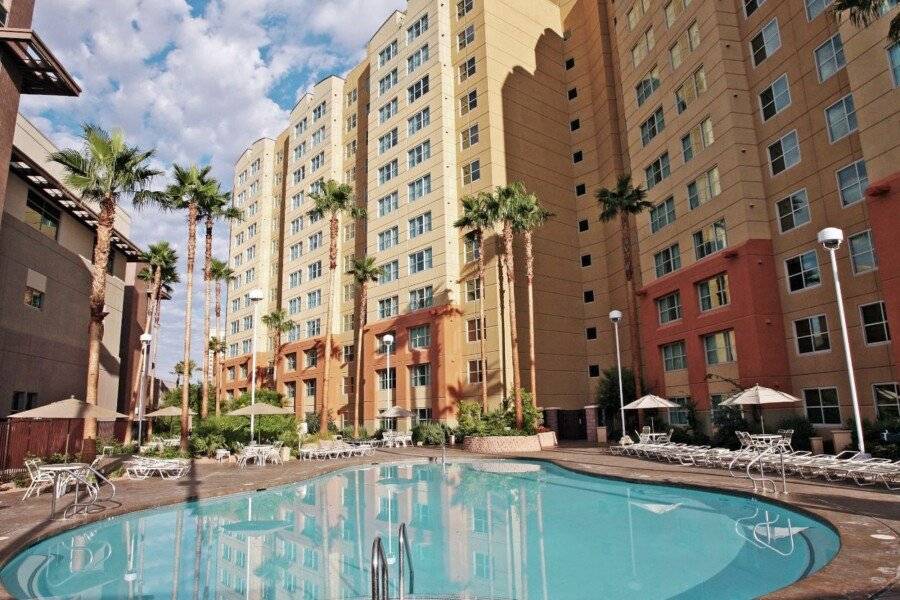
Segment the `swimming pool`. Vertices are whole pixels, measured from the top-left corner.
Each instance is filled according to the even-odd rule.
[[[822,568],[839,550],[839,537],[827,524],[777,505],[743,497],[683,488],[625,482],[584,475],[538,461],[477,461],[452,464],[412,463],[351,468],[290,486],[128,514],[74,529],[41,542],[16,555],[0,572],[3,585],[15,598],[80,597],[113,598],[301,598],[305,600],[368,597],[371,548],[374,537],[381,535],[395,584],[398,524],[407,522],[417,595],[466,594],[483,598],[532,600],[605,599],[749,599],[785,586]]]

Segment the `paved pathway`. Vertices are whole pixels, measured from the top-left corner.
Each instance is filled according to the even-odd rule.
[[[900,493],[817,481],[789,481],[790,495],[770,498],[816,514],[830,521],[841,533],[842,547],[836,558],[818,573],[785,589],[766,596],[768,600],[830,600],[859,599],[900,600]],[[48,521],[49,499],[47,495],[21,503],[21,490],[0,493],[0,565],[25,545],[76,525],[136,510],[167,505],[195,498],[207,498],[290,483],[354,464],[369,464],[440,456],[440,450],[409,448],[378,451],[373,457],[319,462],[291,461],[282,466],[238,470],[232,465],[198,461],[188,477],[178,481],[151,480],[136,482],[123,479],[116,481],[117,499],[100,512],[64,521]],[[746,493],[749,487],[748,481],[729,477],[727,472],[703,469],[604,454],[595,448],[564,447],[556,450],[518,456],[550,460],[562,466],[585,472],[642,481],[711,487]],[[456,450],[448,450],[448,458],[475,456]],[[0,598],[8,597],[0,587]]]

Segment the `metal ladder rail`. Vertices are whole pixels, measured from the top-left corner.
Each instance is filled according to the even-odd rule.
[[[401,523],[398,536],[398,567],[399,583],[398,587],[399,595],[399,600],[405,600],[404,556],[406,559],[406,564],[408,564],[409,578],[409,593],[414,595],[414,571],[410,548],[407,533],[406,523]]]
[[[371,571],[371,600],[389,600],[389,575],[385,556],[380,536],[374,539],[372,548]]]

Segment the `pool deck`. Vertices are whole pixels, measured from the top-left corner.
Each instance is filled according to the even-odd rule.
[[[769,499],[820,516],[832,524],[840,532],[842,548],[833,561],[818,573],[786,588],[765,596],[767,600],[850,600],[863,599],[900,600],[900,492],[890,492],[882,488],[862,488],[852,485],[788,479],[789,495],[765,495]],[[0,492],[0,566],[24,546],[66,529],[131,511],[163,506],[191,499],[207,498],[277,486],[309,478],[348,466],[438,457],[442,452],[429,448],[379,450],[373,457],[311,462],[291,461],[282,466],[251,467],[239,471],[233,464],[198,462],[187,477],[177,481],[146,480],[142,481],[116,480],[117,497],[101,511],[64,521],[48,521],[49,494],[20,503],[22,490]],[[623,478],[641,482],[685,485],[746,493],[752,488],[747,480],[731,478],[725,471],[696,468],[605,454],[596,448],[569,446],[550,451],[504,456],[549,460],[561,466],[587,473]],[[486,458],[449,448],[447,454],[451,458]],[[8,594],[0,586],[0,598],[9,598]],[[67,505],[67,498],[62,498],[61,507]]]

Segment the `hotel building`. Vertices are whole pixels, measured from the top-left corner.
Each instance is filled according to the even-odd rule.
[[[492,404],[511,392],[510,318],[497,268],[498,236],[486,237],[486,281],[477,281],[475,244],[455,226],[463,196],[521,180],[554,216],[535,235],[534,307],[538,405],[563,438],[591,437],[598,418],[594,395],[603,370],[616,364],[610,309],[622,309],[623,365],[639,364],[644,388],[692,407],[707,425],[718,402],[737,387],[758,383],[777,387],[804,399],[807,417],[820,427],[838,427],[852,415],[828,255],[815,240],[818,229],[839,226],[848,236],[838,255],[863,417],[897,413],[898,356],[889,333],[900,301],[891,233],[896,228],[898,100],[900,49],[886,37],[895,2],[885,2],[885,16],[864,30],[831,17],[826,0],[672,0],[666,3],[597,1],[409,0],[406,10],[391,14],[366,45],[366,58],[343,77],[327,77],[301,98],[279,137],[257,141],[236,164],[234,199],[250,218],[233,226],[231,260],[240,277],[229,289],[227,393],[246,390],[252,319],[246,294],[253,286],[267,291],[263,306],[287,310],[295,324],[273,374],[278,390],[295,399],[297,413],[309,412],[325,392],[321,368],[326,306],[334,306],[335,365],[328,398],[338,420],[352,417],[353,360],[364,360],[364,423],[373,430],[379,411],[395,403],[424,417],[452,421],[457,400],[480,398],[480,377],[486,378]],[[634,217],[635,296],[625,280],[619,221],[600,222],[596,189],[613,186],[622,172],[646,189],[653,208]],[[339,224],[339,286],[328,290],[327,218],[316,219],[309,196],[329,177],[352,184],[368,219]],[[354,356],[356,290],[346,273],[352,256],[373,256],[385,272],[371,287],[362,357]],[[515,295],[522,381],[528,382],[527,297],[523,251],[517,242]],[[263,326],[255,328],[262,365],[275,361]],[[663,417],[683,425],[689,411],[680,408]],[[479,362],[480,335],[487,341],[486,364]],[[479,324],[478,303],[484,301],[487,319]],[[391,352],[380,340],[393,334]]]

